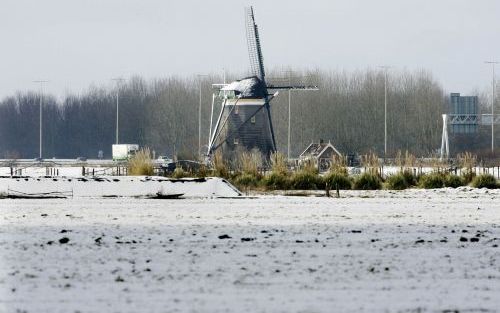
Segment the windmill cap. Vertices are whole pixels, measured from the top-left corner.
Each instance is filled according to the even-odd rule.
[[[250,77],[235,81],[223,87],[221,90],[226,91],[234,91],[236,96],[240,96],[242,98],[263,98],[267,96],[267,90],[265,85],[257,76]]]

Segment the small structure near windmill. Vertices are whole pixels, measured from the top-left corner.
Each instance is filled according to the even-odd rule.
[[[317,165],[320,172],[328,170],[330,167],[334,156],[342,157],[342,155],[330,141],[327,143],[323,142],[321,139],[319,143],[310,142],[312,143],[301,153],[299,157],[299,161],[302,162],[313,161]]]
[[[247,151],[258,150],[267,160],[272,152],[276,152],[276,145],[274,131],[271,116],[270,102],[279,92],[270,93],[267,91],[280,89],[291,90],[299,89],[306,90],[317,90],[316,86],[289,85],[285,86],[277,86],[266,82],[260,39],[252,7],[248,7],[246,11],[246,20],[247,40],[252,76],[226,84],[214,84],[213,86],[219,89],[212,102],[208,151],[207,155],[211,157],[219,150],[226,159],[234,158],[236,151]],[[221,110],[214,125],[213,121],[214,102],[220,103]]]

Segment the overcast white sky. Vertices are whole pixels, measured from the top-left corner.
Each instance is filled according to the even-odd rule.
[[[221,72],[223,67],[236,73],[248,70],[248,63],[244,24],[244,6],[253,5],[260,31],[266,68],[289,66],[303,69],[317,67],[329,70],[353,70],[387,64],[399,69],[426,69],[432,71],[447,91],[467,93],[476,88],[484,89],[491,85],[491,67],[484,65],[485,60],[500,60],[500,0],[311,0],[266,1],[214,0],[208,1],[172,0],[0,0],[0,99],[17,91],[38,88],[32,80],[49,79],[46,90],[61,96],[68,92],[80,92],[92,84],[110,84],[110,79],[119,76],[141,75],[146,78],[164,77],[170,75],[185,76],[209,72]]]

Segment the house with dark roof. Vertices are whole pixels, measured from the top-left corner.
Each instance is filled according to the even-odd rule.
[[[320,172],[328,170],[330,167],[334,155],[341,157],[341,154],[331,142],[325,143],[321,139],[319,143],[310,142],[312,143],[300,154],[299,158],[300,162],[312,160],[318,165],[318,169]]]

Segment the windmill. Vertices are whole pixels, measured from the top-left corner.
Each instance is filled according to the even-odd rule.
[[[226,84],[217,84],[213,86],[219,89],[218,95],[213,97],[208,150],[208,155],[211,156],[215,151],[222,150],[224,155],[229,156],[235,151],[243,149],[249,151],[255,149],[259,150],[265,158],[276,151],[276,145],[271,115],[270,101],[279,94],[277,90],[281,89],[294,90],[292,89],[317,90],[316,86],[291,85],[281,86],[267,84],[260,39],[257,25],[252,7],[246,7],[245,11],[246,35],[252,76]],[[216,122],[212,128],[213,116],[215,98],[221,101],[221,109]],[[275,90],[272,95],[269,90]]]

